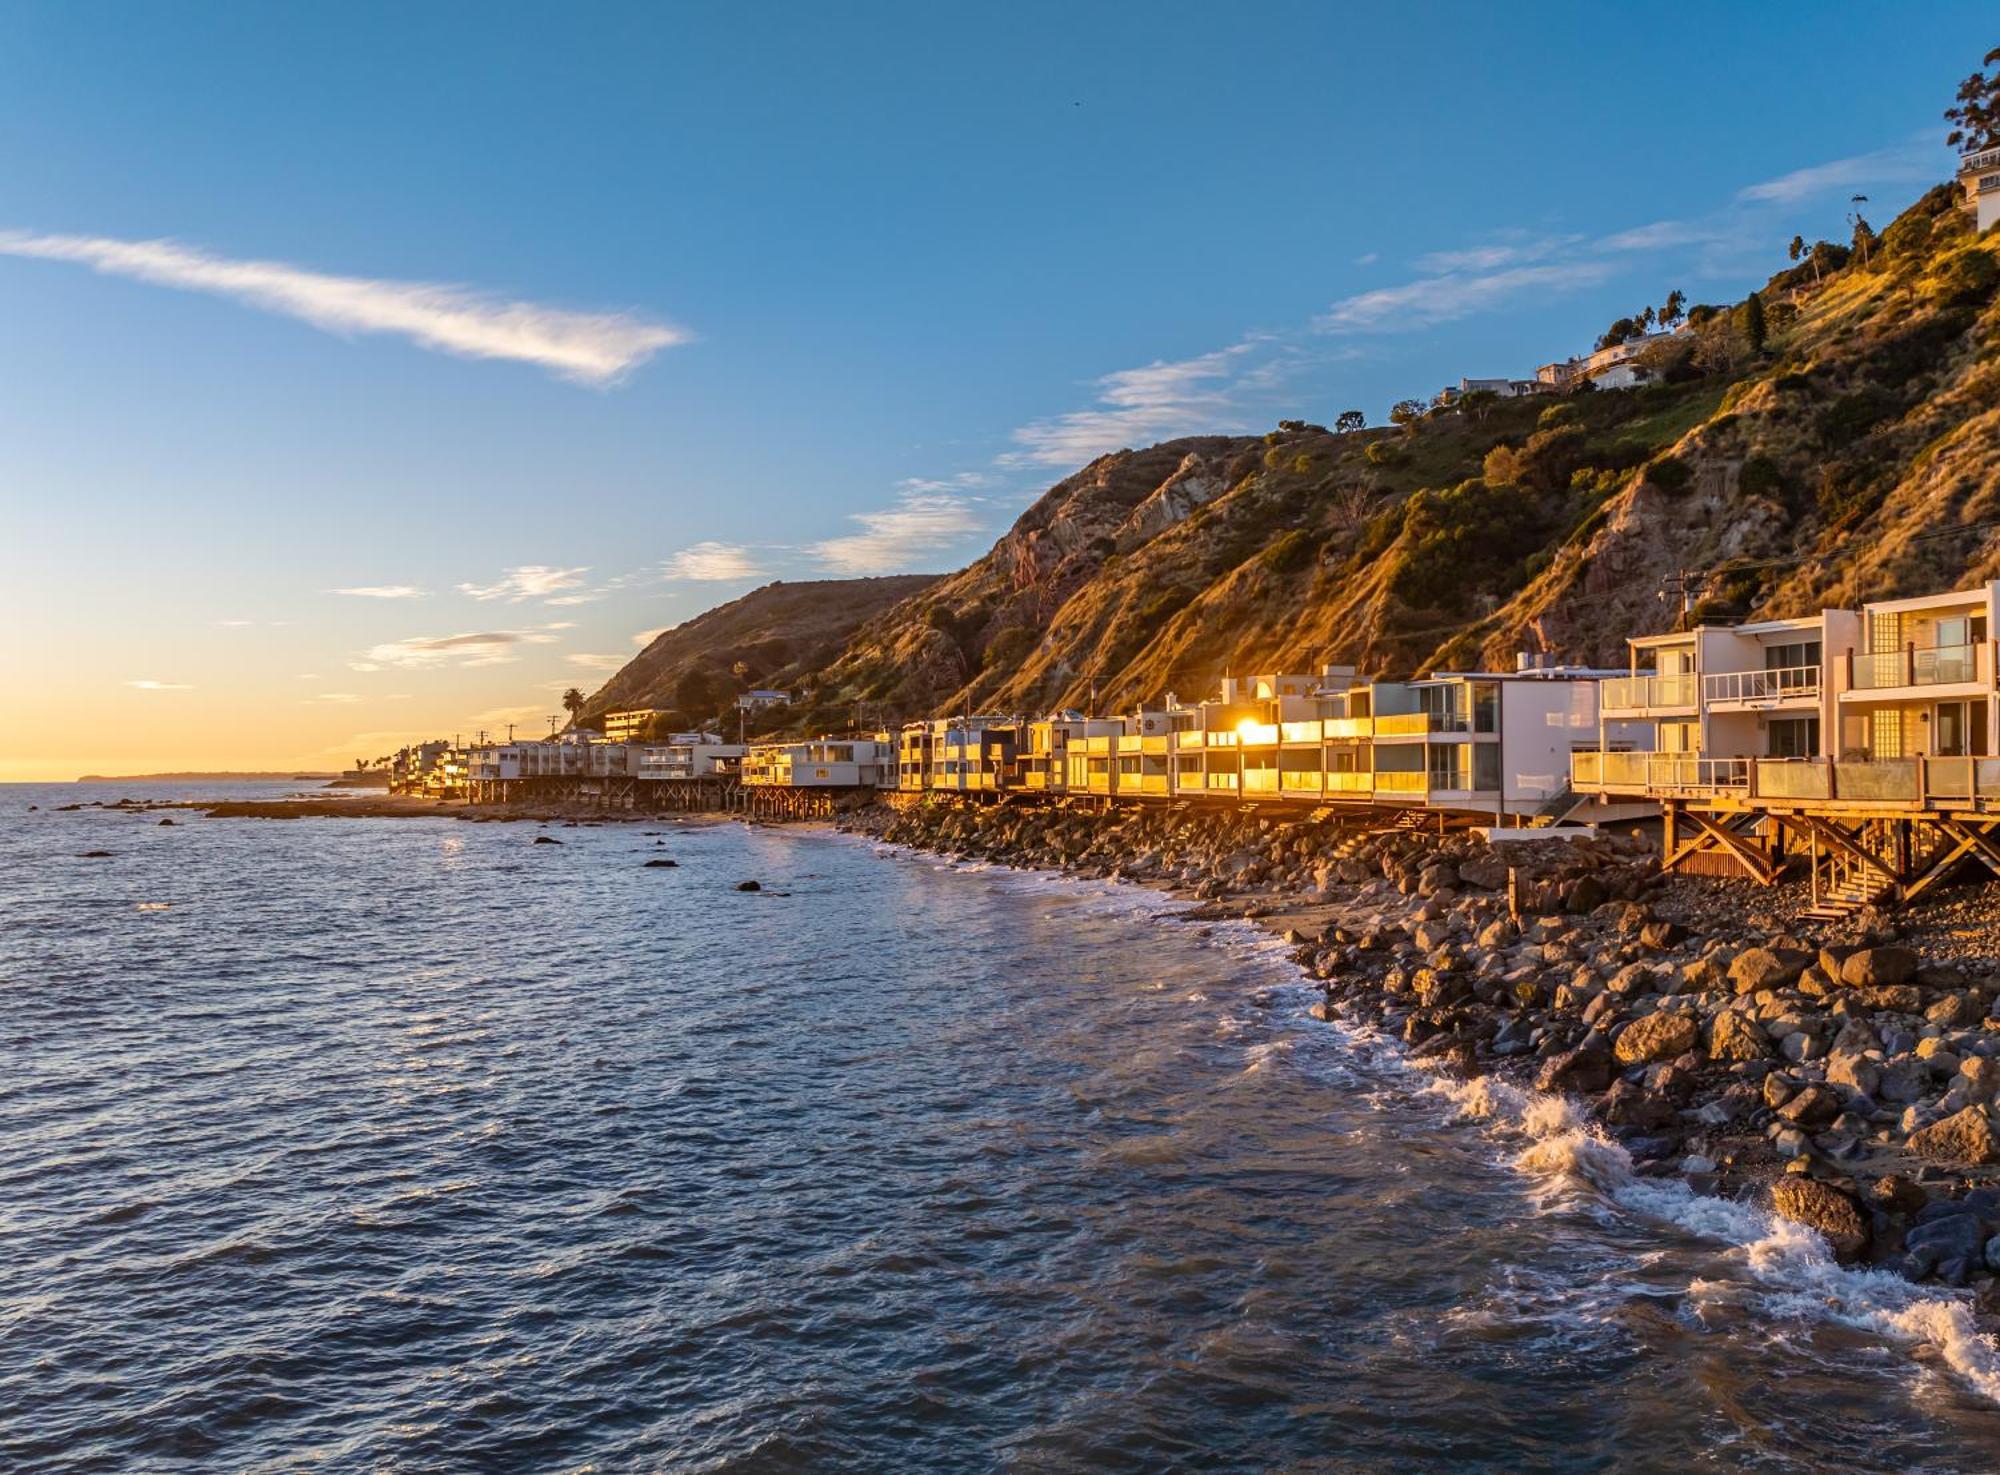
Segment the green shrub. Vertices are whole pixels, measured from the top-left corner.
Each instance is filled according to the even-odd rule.
[[[1989,251],[1968,248],[1951,255],[1934,274],[1930,284],[1931,297],[1942,307],[1975,307],[1983,304],[1993,296],[1996,285],[2000,285],[2000,266]]]
[[[1286,533],[1270,545],[1261,556],[1261,563],[1274,573],[1285,574],[1292,573],[1311,564],[1317,551],[1313,538],[1302,529],[1295,529]]]
[[[1838,448],[1853,444],[1878,425],[1902,412],[1902,400],[1884,390],[1870,384],[1837,399],[1817,416],[1817,432],[1828,445]]]
[[[1783,499],[1786,483],[1782,472],[1777,463],[1767,455],[1757,453],[1747,457],[1740,468],[1738,486],[1743,495]]]
[[[1465,607],[1467,593],[1492,581],[1535,547],[1539,525],[1530,503],[1512,488],[1496,487],[1475,478],[1446,491],[1424,491],[1409,499],[1401,536],[1391,555],[1394,561],[1389,580],[1390,590],[1407,605],[1456,613]]]
[[[1646,464],[1644,477],[1646,484],[1671,497],[1677,497],[1686,491],[1693,479],[1693,474],[1685,462],[1670,453],[1656,458]]]

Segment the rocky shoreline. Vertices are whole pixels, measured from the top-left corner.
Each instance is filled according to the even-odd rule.
[[[1097,810],[934,801],[901,810],[879,805],[842,819],[841,828],[943,855],[1161,886],[1198,903],[1194,916],[1255,919],[1281,933],[1325,994],[1314,1013],[1395,1033],[1417,1057],[1460,1077],[1487,1074],[1582,1100],[1604,1134],[1623,1145],[1641,1174],[1685,1176],[1698,1191],[1762,1201],[1823,1234],[1839,1258],[1976,1291],[1982,1311],[2000,1311],[2000,1134],[1994,1125],[2000,1063],[2000,920],[1987,892],[1943,903],[1952,925],[1872,913],[1834,930],[1802,923],[1797,893],[1661,874],[1652,837],[1602,832],[1489,841],[1481,832],[1353,831],[1337,821],[1172,809]]]

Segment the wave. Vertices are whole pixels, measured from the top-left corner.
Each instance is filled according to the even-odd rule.
[[[1918,1286],[1885,1269],[1840,1266],[1820,1233],[1755,1205],[1696,1193],[1681,1180],[1638,1178],[1629,1155],[1587,1120],[1577,1102],[1483,1077],[1463,1082],[1437,1077],[1427,1087],[1453,1102],[1457,1119],[1482,1122],[1521,1142],[1510,1162],[1516,1170],[1556,1192],[1593,1192],[1622,1210],[1736,1248],[1746,1277],[1743,1287],[1697,1279],[1688,1290],[1696,1301],[1741,1297],[1764,1316],[1786,1320],[1827,1319],[1909,1345],[1929,1347],[1968,1387],[1990,1401],[2000,1404],[2000,1342],[1980,1329],[1968,1294]]]

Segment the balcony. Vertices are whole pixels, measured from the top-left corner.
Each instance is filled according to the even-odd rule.
[[[1428,773],[1424,771],[1379,771],[1373,774],[1372,790],[1377,793],[1394,794],[1424,794],[1429,790]]]
[[[1708,707],[1749,709],[1773,707],[1789,702],[1808,702],[1817,700],[1822,690],[1822,673],[1817,665],[1711,674],[1702,678],[1703,701]]]
[[[1375,775],[1368,771],[1329,771],[1324,774],[1324,792],[1330,793],[1367,795],[1373,791]]]
[[[1968,154],[1961,157],[1959,169],[1960,174],[2000,168],[2000,147]]]
[[[1328,740],[1366,738],[1373,736],[1375,719],[1371,717],[1350,717],[1346,718],[1327,719],[1322,723],[1324,737]]]
[[[1317,744],[1321,742],[1324,724],[1318,720],[1283,722],[1280,726],[1280,741],[1286,745],[1299,744]]]
[[[1993,668],[1991,642],[1972,644],[1924,647],[1906,647],[1902,650],[1855,655],[1852,659],[1852,690],[1876,692],[1974,684],[1991,685]]]
[[[1667,709],[1695,709],[1697,702],[1696,678],[1692,672],[1684,672],[1609,679],[1601,683],[1600,708],[1605,711],[1641,711]]]
[[[1752,759],[1743,758],[1706,758],[1687,753],[1628,752],[1586,750],[1571,753],[1571,787],[1581,791],[1614,791],[1644,794],[1670,794],[1748,792]]]

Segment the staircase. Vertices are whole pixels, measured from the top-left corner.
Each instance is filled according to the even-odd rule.
[[[1823,889],[1818,903],[1801,915],[1807,919],[1822,922],[1836,922],[1844,920],[1866,907],[1880,905],[1894,897],[1895,887],[1875,874],[1864,870],[1849,875],[1830,889]]]

